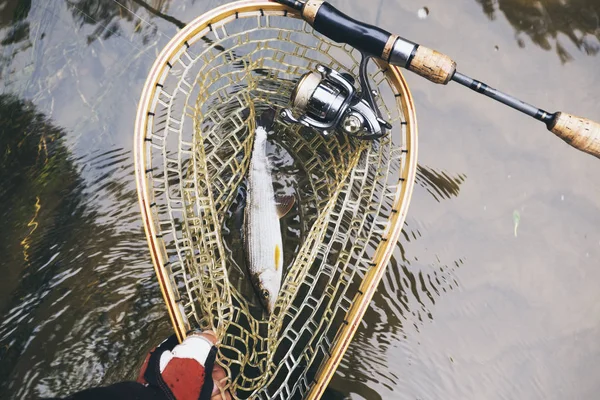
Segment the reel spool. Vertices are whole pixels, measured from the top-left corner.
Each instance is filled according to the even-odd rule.
[[[378,139],[386,135],[386,129],[392,129],[392,125],[382,119],[374,99],[377,92],[372,90],[366,76],[366,63],[368,59],[363,54],[363,59],[359,73],[363,89],[362,94],[358,95],[354,83],[354,78],[346,73],[339,73],[323,65],[316,65],[317,72],[306,73],[299,81],[291,95],[291,102],[292,108],[284,110],[281,115],[284,120],[314,128],[326,136],[333,131],[338,130],[358,138],[368,140]],[[295,113],[301,114],[299,118],[294,117]]]
[[[242,1],[219,7],[194,20],[179,32],[161,52],[147,77],[140,101],[135,126],[135,162],[137,187],[144,225],[155,269],[175,332],[181,341],[191,329],[214,329],[220,341],[217,361],[230,376],[224,387],[236,398],[287,399],[321,397],[359,325],[394,250],[403,225],[413,189],[417,159],[417,126],[411,94],[399,70],[382,62],[371,63],[367,70],[361,61],[362,55],[350,46],[337,44],[314,31],[295,11],[272,1]],[[275,192],[291,191],[296,198],[296,209],[282,222],[284,241],[284,278],[274,311],[270,316],[257,309],[243,261],[236,250],[242,245],[232,220],[241,203],[238,194],[246,176],[253,143],[256,116],[265,108],[290,109],[293,90],[305,75],[316,72],[320,64],[345,78],[358,77],[363,66],[365,80],[380,94],[368,105],[393,125],[378,141],[364,141],[348,135],[324,135],[315,127],[278,120],[270,142]],[[347,111],[358,109],[365,87],[363,82],[352,97],[346,92]]]

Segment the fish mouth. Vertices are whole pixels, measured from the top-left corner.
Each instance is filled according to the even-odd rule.
[[[270,292],[266,289],[259,289],[259,293],[258,293],[260,301],[261,304],[268,314],[270,314],[273,312],[276,299],[276,298],[277,297],[273,298],[273,293]]]
[[[271,304],[268,300],[264,299],[261,297],[260,301],[262,306],[266,310],[268,314],[271,314],[272,312]]]
[[[251,282],[257,296],[262,306],[270,315],[273,310],[275,303],[276,298],[277,297],[273,298],[273,292],[267,289],[261,280],[260,274],[251,274]]]

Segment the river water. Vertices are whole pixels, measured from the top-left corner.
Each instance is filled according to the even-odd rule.
[[[415,99],[419,124],[419,170],[417,183],[404,233],[373,303],[331,386],[351,399],[596,399],[600,390],[600,293],[597,288],[600,277],[600,161],[570,148],[538,123],[454,84],[441,88],[407,72],[407,78]],[[135,377],[146,351],[172,331],[153,271],[138,210],[133,171],[132,142],[135,110],[145,77],[156,55],[181,25],[224,1],[114,0],[0,0],[0,217],[4,223],[0,232],[0,398],[16,399],[66,395],[80,389]],[[552,111],[558,109],[600,120],[600,3],[596,0],[378,0],[374,1],[340,0],[331,2],[350,14],[453,56],[460,71]]]

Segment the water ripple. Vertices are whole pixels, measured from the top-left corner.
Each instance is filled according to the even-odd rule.
[[[17,398],[64,395],[73,390],[112,379],[112,370],[131,375],[131,360],[142,360],[145,352],[169,331],[145,332],[144,326],[159,319],[168,328],[161,298],[149,260],[138,209],[130,151],[119,147],[74,158],[64,144],[64,133],[42,115],[29,112],[31,105],[4,97],[4,107],[0,107],[0,121],[7,121],[1,114],[8,111],[23,118],[25,124],[37,125],[36,135],[23,148],[19,151],[20,167],[10,169],[8,180],[19,182],[19,176],[26,174],[35,178],[29,191],[34,192],[39,206],[15,220],[11,231],[24,230],[32,219],[37,229],[29,233],[25,255],[18,246],[6,248],[7,257],[12,260],[23,259],[20,263],[12,263],[14,278],[8,289],[11,301],[0,304],[0,356],[3,362],[0,368],[0,393],[12,393]],[[32,203],[28,198],[17,199],[20,184],[16,183],[15,190],[3,193],[4,204]],[[39,141],[52,136],[52,144],[41,163],[36,149]],[[44,356],[45,348],[56,349],[51,359]],[[9,131],[17,127],[8,125],[4,128]],[[131,357],[121,357],[125,352],[130,353]]]
[[[344,388],[343,393],[365,395],[365,385],[379,393],[376,398],[381,398],[382,393],[394,393],[394,398],[408,398],[397,392],[405,378],[400,374],[397,361],[399,356],[409,364],[418,357],[413,341],[418,340],[418,334],[426,325],[434,323],[434,310],[437,302],[442,299],[446,293],[458,287],[457,269],[465,262],[461,259],[446,261],[442,255],[426,253],[411,254],[412,245],[427,238],[428,230],[419,222],[408,216],[403,233],[403,238],[399,243],[358,332],[341,364],[332,384],[335,388]],[[424,193],[438,202],[458,195],[460,188],[466,177],[462,175],[452,176],[447,173],[436,171],[432,168],[419,166],[417,182]],[[430,393],[430,389],[425,389],[422,393]],[[355,382],[364,383],[356,387]],[[414,373],[419,374],[417,367]],[[350,393],[347,387],[352,387]]]

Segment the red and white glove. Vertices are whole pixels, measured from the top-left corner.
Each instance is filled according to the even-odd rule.
[[[162,343],[147,356],[138,378],[139,383],[156,387],[160,389],[168,399],[179,400],[206,400],[228,399],[232,397],[227,393],[223,396],[219,386],[225,377],[225,371],[220,367],[215,365],[217,350],[215,346],[216,336],[211,332],[205,332],[200,334],[193,334],[187,337],[181,344],[177,344],[177,340],[174,335]]]

